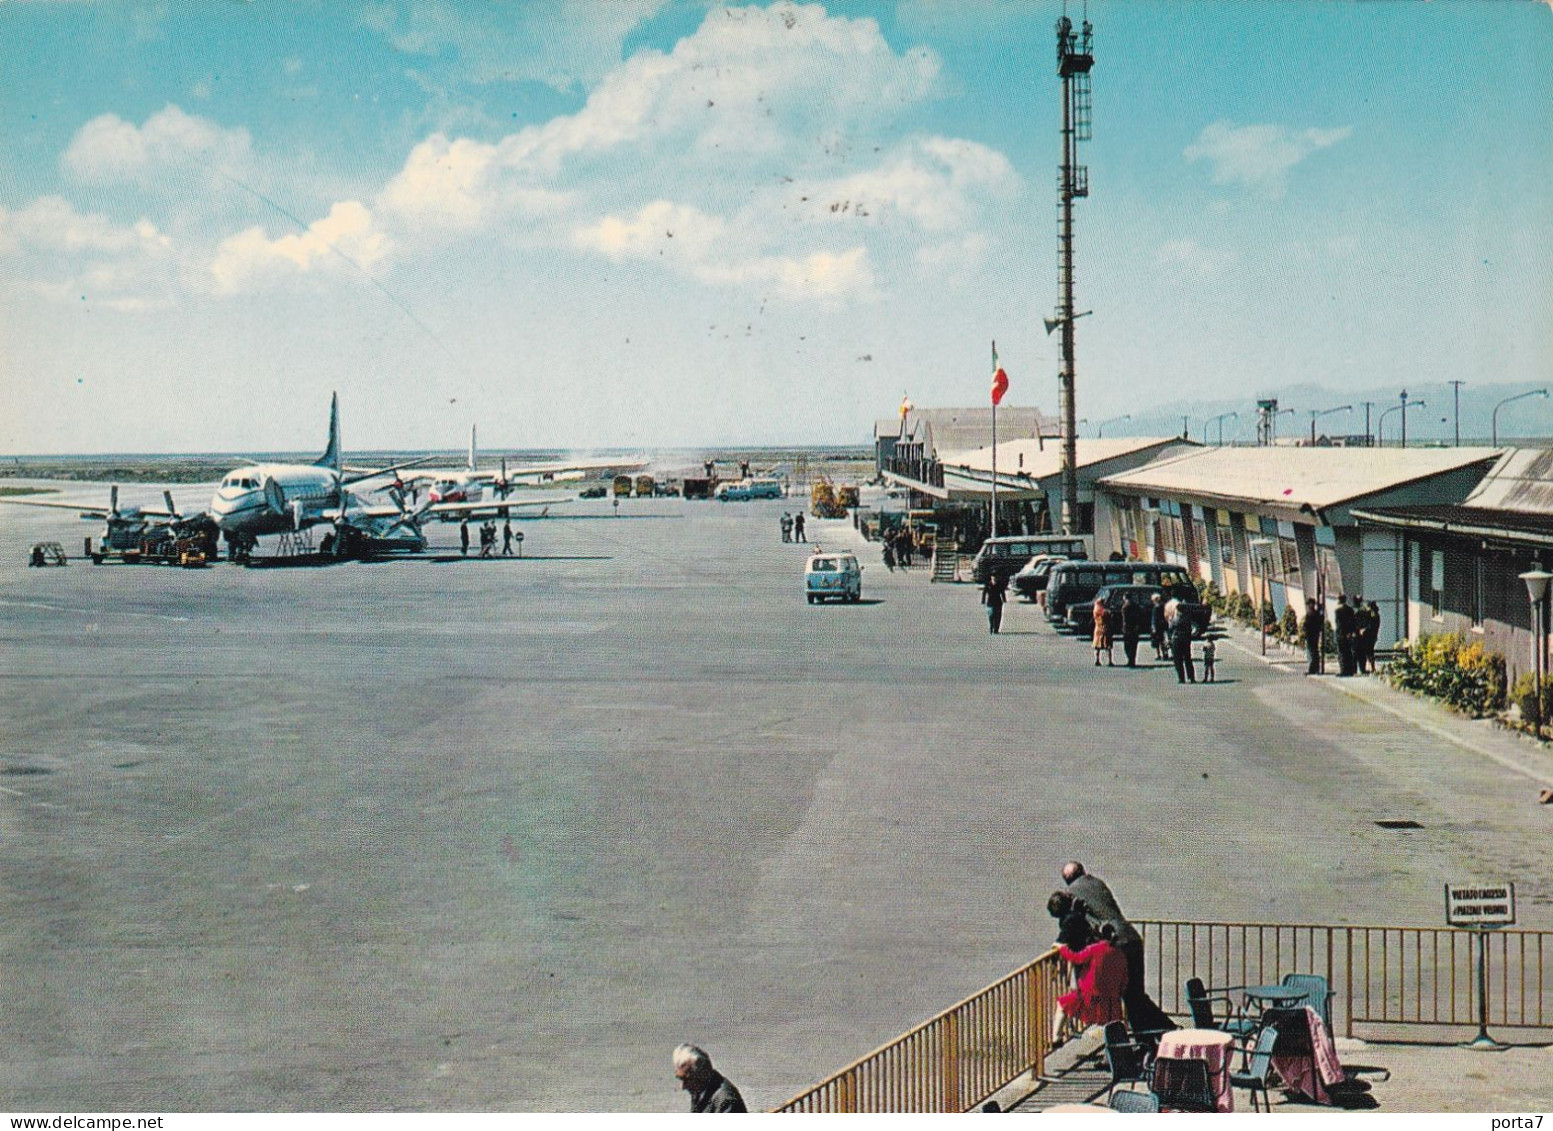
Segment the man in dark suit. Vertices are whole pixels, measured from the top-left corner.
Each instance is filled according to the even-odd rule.
[[[1138,647],[1141,636],[1148,626],[1149,615],[1141,605],[1134,601],[1132,595],[1126,595],[1123,600],[1121,614],[1124,651],[1128,667],[1135,667]]]
[[[1124,1009],[1135,1038],[1146,1040],[1156,1039],[1158,1034],[1178,1027],[1149,996],[1145,986],[1144,945],[1142,937],[1124,916],[1108,886],[1098,877],[1088,874],[1080,861],[1070,861],[1062,867],[1062,876],[1076,904],[1081,903],[1095,934],[1099,935],[1103,926],[1109,925],[1114,933],[1113,943],[1127,958],[1128,976],[1122,992]]]
[[[1354,609],[1348,605],[1346,595],[1339,595],[1334,613],[1334,625],[1336,634],[1340,668],[1339,675],[1345,677],[1355,675],[1357,619]]]
[[[1325,629],[1325,621],[1315,599],[1308,599],[1307,610],[1301,622],[1301,628],[1307,652],[1308,663],[1307,674],[1312,675],[1321,674],[1322,657],[1322,642]]]

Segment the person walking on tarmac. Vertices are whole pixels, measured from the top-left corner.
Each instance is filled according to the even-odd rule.
[[[793,522],[793,541],[807,543],[805,532],[805,519],[804,514],[800,511],[794,515]]]
[[[467,557],[470,545],[469,519],[465,517],[461,520],[460,527],[460,536],[461,556]]]
[[[513,532],[509,518],[504,520],[502,531],[503,546],[502,547],[502,556],[512,556]]]
[[[982,602],[986,607],[990,634],[999,634],[1006,597],[1007,580],[992,574],[983,587],[981,598]]]

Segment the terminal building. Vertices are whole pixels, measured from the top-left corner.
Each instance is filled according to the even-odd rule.
[[[1377,512],[1464,501],[1493,466],[1500,452],[1483,448],[1370,449],[1331,447],[1206,447],[1184,451],[1097,481],[1096,554],[1118,551],[1128,558],[1176,563],[1223,591],[1270,601],[1276,614],[1315,597],[1329,612],[1339,594],[1360,595],[1381,607],[1382,633],[1398,637],[1407,623],[1407,545],[1401,528],[1359,521],[1356,510]]]
[[[1530,669],[1535,629],[1529,596],[1518,575],[1553,566],[1553,451],[1546,449],[1508,450],[1462,502],[1439,501],[1409,505],[1369,504],[1352,511],[1366,537],[1398,537],[1405,581],[1405,637],[1451,632],[1479,638],[1486,650],[1505,656],[1511,679]]]

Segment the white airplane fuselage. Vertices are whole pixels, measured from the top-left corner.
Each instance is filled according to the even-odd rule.
[[[210,504],[210,514],[224,533],[245,535],[255,537],[286,532],[317,524],[336,512],[343,500],[347,511],[355,500],[349,491],[341,487],[341,473],[326,467],[296,464],[258,464],[237,469],[224,476]]]

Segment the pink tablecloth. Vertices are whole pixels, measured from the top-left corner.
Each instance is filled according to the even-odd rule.
[[[1311,1058],[1303,1055],[1275,1055],[1271,1061],[1286,1089],[1299,1092],[1322,1104],[1332,1102],[1326,1088],[1344,1081],[1345,1075],[1337,1055],[1334,1043],[1319,1012],[1308,1006],[1303,1010],[1309,1029],[1316,1071],[1313,1075]]]
[[[1196,1059],[1206,1061],[1217,1110],[1223,1112],[1233,1112],[1233,1095],[1229,1080],[1233,1039],[1230,1034],[1216,1030],[1194,1029],[1178,1029],[1162,1035],[1158,1042],[1157,1059]]]

